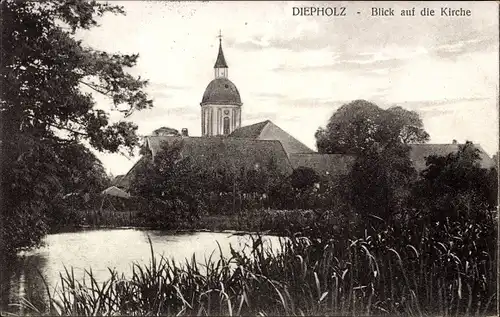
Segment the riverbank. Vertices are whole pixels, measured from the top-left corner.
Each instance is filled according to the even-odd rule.
[[[342,216],[329,211],[317,212],[310,210],[269,210],[251,210],[235,214],[203,215],[191,222],[182,222],[173,226],[146,225],[139,212],[127,212],[105,211],[96,212],[82,211],[75,217],[78,221],[71,225],[61,225],[53,228],[51,233],[65,232],[73,230],[96,229],[124,229],[128,228],[150,230],[160,230],[171,233],[194,232],[233,232],[237,234],[248,234],[260,232],[267,234],[282,236],[293,233],[298,234],[309,230],[313,227],[317,227],[320,220],[322,226],[331,230],[337,230],[347,223]]]

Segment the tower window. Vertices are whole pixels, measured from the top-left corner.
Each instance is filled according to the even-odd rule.
[[[230,128],[230,124],[229,124],[230,122],[229,117],[224,117],[223,122],[223,133],[224,135],[228,135],[229,133]]]

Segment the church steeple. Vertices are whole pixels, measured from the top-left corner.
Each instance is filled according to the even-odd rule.
[[[227,78],[228,76],[228,67],[223,53],[222,46],[222,39],[221,30],[219,33],[219,49],[217,59],[214,66],[215,74],[215,78],[219,78],[222,77]]]

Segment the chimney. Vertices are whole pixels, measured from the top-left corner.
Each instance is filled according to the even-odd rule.
[[[452,142],[452,144],[457,144],[457,140],[454,139]]]
[[[186,128],[182,128],[181,133],[181,134],[183,137],[187,137],[189,136],[188,133],[188,129]]]

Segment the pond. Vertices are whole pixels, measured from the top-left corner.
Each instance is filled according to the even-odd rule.
[[[52,292],[60,283],[60,273],[64,273],[65,268],[72,268],[76,277],[81,279],[85,271],[91,268],[93,274],[100,283],[111,277],[108,268],[116,269],[120,273],[130,274],[133,263],[148,264],[151,257],[151,252],[148,237],[150,237],[155,255],[162,255],[179,263],[191,258],[195,254],[197,261],[201,263],[212,254],[213,259],[220,257],[219,245],[224,256],[230,257],[230,245],[237,250],[242,250],[251,245],[251,239],[249,235],[237,235],[233,233],[223,233],[201,232],[175,234],[152,230],[126,229],[103,229],[51,234],[45,237],[44,246],[29,252],[22,253],[15,259],[0,267],[0,276],[1,292],[0,311],[22,313],[15,304],[23,297],[36,304],[47,299],[45,281]],[[279,237],[266,236],[263,241],[274,248],[279,247]]]

